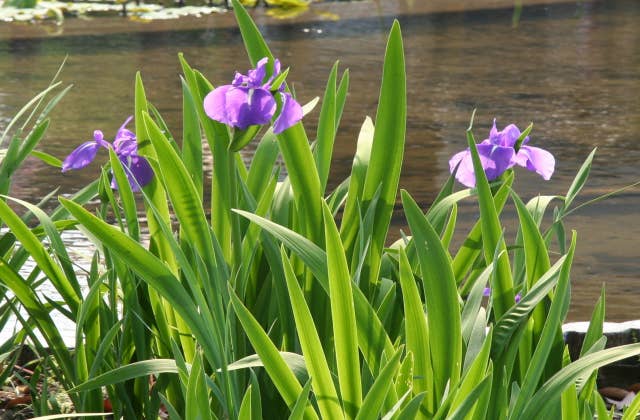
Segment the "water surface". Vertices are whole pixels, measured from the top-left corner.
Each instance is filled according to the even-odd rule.
[[[582,161],[594,147],[598,147],[590,181],[578,202],[584,202],[613,189],[640,180],[640,74],[640,3],[630,0],[552,4],[524,7],[518,27],[512,27],[512,9],[468,10],[452,1],[447,12],[433,12],[417,1],[383,0],[372,2],[318,4],[295,21],[277,21],[255,10],[254,16],[273,51],[291,70],[288,78],[302,103],[322,94],[329,70],[336,59],[351,72],[351,86],[336,147],[332,177],[333,186],[349,173],[359,127],[366,115],[375,115],[386,34],[394,17],[400,19],[405,43],[409,90],[406,158],[401,183],[426,209],[448,174],[448,157],[465,146],[465,132],[472,110],[476,109],[475,135],[478,140],[486,137],[493,117],[501,127],[512,122],[523,128],[534,121],[531,144],[549,149],[556,157],[557,169],[549,183],[523,170],[517,172],[516,188],[526,200],[538,194],[564,194]],[[248,62],[231,14],[175,22],[135,23],[116,18],[66,20],[61,33],[46,36],[41,28],[13,25],[0,27],[0,127],[49,80],[65,56],[69,56],[62,78],[75,86],[54,112],[52,124],[41,148],[62,158],[81,142],[90,139],[94,129],[102,129],[110,138],[125,118],[133,112],[133,83],[136,70],[140,70],[149,96],[177,136],[180,131],[181,106],[178,52],[216,84],[228,84],[235,70],[247,70]],[[567,227],[578,229],[579,239],[572,278],[573,296],[570,319],[587,319],[603,283],[607,283],[607,320],[636,319],[635,302],[640,293],[640,192],[638,188],[577,212],[567,219]],[[58,185],[63,193],[72,193],[98,174],[97,164],[67,176],[32,160],[15,180],[13,195],[35,201]],[[462,225],[468,225],[477,211],[473,205],[462,205]],[[305,121],[310,134],[314,128],[317,111]],[[398,230],[405,223],[400,216],[395,221]]]

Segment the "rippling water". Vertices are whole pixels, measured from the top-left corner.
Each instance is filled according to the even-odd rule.
[[[349,173],[358,130],[365,116],[375,114],[386,34],[394,16],[400,20],[405,42],[409,89],[406,158],[401,184],[426,208],[448,175],[448,157],[465,146],[465,132],[473,108],[477,108],[475,131],[477,140],[486,137],[494,116],[501,127],[513,121],[522,128],[534,121],[531,143],[550,150],[556,157],[557,168],[552,181],[546,182],[525,171],[517,171],[517,190],[527,199],[539,194],[564,194],[584,158],[596,145],[598,149],[591,178],[579,202],[587,201],[605,192],[640,180],[640,26],[640,3],[632,0],[581,2],[524,7],[518,26],[513,28],[511,8],[469,11],[451,1],[446,12],[435,13],[419,1],[383,0],[369,2],[316,4],[309,12],[291,21],[278,21],[256,11],[255,18],[276,56],[292,69],[288,78],[303,103],[322,93],[331,64],[340,58],[341,68],[350,68],[351,86],[336,147],[331,179],[334,185]],[[179,134],[181,105],[178,52],[216,84],[228,84],[234,70],[246,70],[248,63],[231,14],[177,22],[133,23],[114,18],[66,20],[61,33],[45,35],[42,28],[12,25],[0,27],[0,126],[5,123],[31,96],[45,86],[65,56],[69,55],[62,78],[75,86],[54,112],[51,126],[41,149],[62,158],[99,128],[111,137],[125,118],[133,112],[133,84],[135,72],[141,70],[149,99],[157,106],[174,132]],[[604,282],[607,286],[608,320],[637,318],[635,301],[640,295],[640,193],[638,188],[577,212],[567,220],[567,227],[578,229],[579,241],[572,279],[574,301],[569,318],[586,320]],[[15,179],[13,194],[34,201],[60,185],[62,193],[72,193],[98,174],[97,164],[67,176],[32,160]],[[463,205],[461,211],[463,225],[468,225],[477,211],[472,205]],[[318,111],[305,122],[311,133]],[[399,228],[405,223],[399,216],[395,224]]]

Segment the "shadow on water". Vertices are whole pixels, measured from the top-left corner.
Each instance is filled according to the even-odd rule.
[[[400,19],[405,43],[409,93],[406,157],[401,183],[426,208],[448,175],[448,157],[465,146],[464,132],[473,108],[477,108],[475,135],[478,141],[486,137],[494,116],[500,127],[512,122],[524,127],[533,120],[532,144],[551,150],[558,162],[553,181],[544,183],[536,175],[518,171],[516,188],[526,200],[538,194],[564,193],[584,158],[597,145],[599,149],[583,201],[639,179],[640,142],[637,134],[640,130],[640,3],[629,0],[570,3],[524,7],[517,27],[512,27],[513,9],[433,13],[407,12],[409,0],[384,0],[385,13],[379,12],[381,2],[332,3],[329,10],[342,18],[328,21],[315,13],[290,22],[276,21],[258,10],[251,12],[274,52],[291,70],[288,78],[302,103],[322,94],[330,68],[336,59],[351,72],[351,86],[336,146],[332,176],[333,185],[349,173],[359,127],[366,115],[375,116],[386,34],[393,18]],[[157,106],[175,134],[181,132],[178,52],[216,84],[227,84],[236,70],[245,71],[249,64],[230,13],[184,23],[153,22],[142,26],[116,19],[69,20],[62,34],[56,37],[33,37],[26,28],[2,29],[0,40],[0,126],[49,80],[66,54],[69,58],[62,77],[76,86],[56,110],[42,149],[62,158],[99,128],[110,138],[133,109],[133,83],[135,72],[140,69],[151,101]],[[637,189],[581,211],[567,220],[567,226],[577,228],[580,238],[573,275],[574,304],[569,318],[586,320],[604,281],[607,285],[609,320],[626,320],[640,293],[640,193]],[[75,191],[98,174],[98,164],[66,176],[33,160],[15,180],[13,195],[35,201],[58,185],[63,193]],[[461,223],[469,225],[477,211],[471,204],[461,206]],[[304,122],[310,134],[315,130],[317,111]],[[401,227],[405,221],[398,215],[396,226]]]

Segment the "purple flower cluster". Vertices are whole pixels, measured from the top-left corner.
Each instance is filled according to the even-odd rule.
[[[236,72],[234,79],[230,85],[224,85],[215,89],[204,98],[204,111],[212,119],[233,127],[243,130],[253,125],[262,125],[270,123],[278,108],[274,95],[278,93],[282,102],[279,114],[273,124],[273,133],[278,134],[300,121],[302,117],[302,109],[299,103],[288,93],[284,91],[285,86],[284,82],[279,86],[272,86],[273,81],[281,72],[280,62],[276,59],[273,66],[273,74],[267,78],[267,70],[268,58],[265,57],[258,62],[255,69],[250,69],[246,75]]]
[[[526,145],[529,140],[528,136],[524,139],[520,148],[517,152],[514,147],[521,133],[517,126],[510,124],[501,131],[497,131],[495,118],[488,138],[477,145],[478,153],[488,181],[494,180],[507,170],[517,164],[537,173],[548,181],[554,172],[555,160],[552,154],[543,149]],[[451,174],[458,167],[455,177],[459,182],[468,187],[475,187],[476,182],[471,154],[469,148],[456,154],[450,159],[449,163]]]
[[[148,162],[145,158],[137,154],[137,143],[135,134],[124,127],[131,121],[132,117],[129,117],[123,124],[118,131],[112,144],[105,140],[103,132],[99,130],[94,130],[94,139],[86,142],[77,147],[64,161],[62,165],[62,172],[66,172],[72,170],[82,169],[91,163],[95,158],[99,148],[112,148],[117,155],[125,169],[130,185],[133,191],[139,191],[140,187],[144,186],[150,182],[153,177],[153,171]],[[114,177],[111,182],[111,187],[117,190],[117,185]]]

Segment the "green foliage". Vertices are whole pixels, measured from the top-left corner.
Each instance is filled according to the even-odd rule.
[[[37,2],[37,0],[8,0],[4,3],[4,7],[5,6],[13,7],[21,9],[28,8],[32,8],[36,6]]]
[[[567,248],[564,219],[588,177],[593,154],[588,157],[566,196],[539,197],[526,204],[512,189],[513,172],[490,185],[483,172],[470,127],[467,131],[478,187],[455,192],[452,176],[426,212],[405,190],[399,194],[411,234],[387,247],[403,158],[407,111],[403,45],[399,23],[393,22],[382,67],[382,82],[376,120],[367,117],[362,125],[350,177],[332,191],[327,190],[333,148],[347,93],[349,73],[339,75],[337,62],[330,71],[321,106],[315,144],[310,144],[302,122],[275,136],[271,128],[256,127],[240,132],[208,118],[201,103],[214,86],[181,55],[183,119],[181,138],[177,141],[157,110],[148,100],[140,73],[136,77],[134,110],[139,153],[147,158],[156,175],[137,198],[128,184],[126,169],[113,151],[100,179],[70,198],[58,198],[62,206],[49,215],[32,203],[11,199],[29,211],[22,218],[4,201],[0,201],[0,220],[9,229],[0,236],[0,281],[14,296],[2,295],[4,311],[26,310],[23,328],[5,348],[5,352],[27,335],[42,354],[50,347],[50,373],[66,388],[78,412],[98,413],[103,410],[102,389],[108,394],[115,418],[156,418],[162,405],[172,418],[411,419],[473,419],[568,418],[601,416],[607,411],[595,390],[596,368],[640,353],[638,344],[603,350],[604,295],[596,306],[579,360],[569,361],[560,330],[569,306],[571,265],[577,242],[574,233]],[[9,177],[33,150],[49,125],[44,111],[24,138],[19,129],[3,153],[0,171]],[[71,229],[81,229],[98,248],[86,276],[77,275],[60,235]],[[237,0],[232,3],[251,63],[272,55],[254,23]],[[468,232],[459,232],[456,205],[461,200],[477,201],[480,218]],[[66,348],[52,318],[54,309],[76,323],[75,351]],[[515,203],[520,227],[515,238],[505,237],[502,210],[509,198]],[[61,296],[57,300],[42,298],[36,290],[46,278]],[[204,167],[202,139],[207,141],[215,163],[210,173]],[[259,142],[249,165],[242,157],[243,147],[251,141]],[[19,113],[18,119],[55,88],[54,84]],[[544,217],[550,202],[561,201],[552,218]],[[463,244],[455,251],[451,246],[453,236],[462,234]],[[37,266],[25,275],[23,267],[29,255]],[[112,192],[109,177],[115,177],[121,189]],[[93,210],[84,205],[93,198],[100,204]],[[640,405],[636,399],[628,411],[634,415]],[[482,298],[486,286],[491,286],[491,298]],[[60,99],[60,93],[44,109],[49,110]],[[26,224],[28,217],[38,221],[37,227]],[[85,276],[88,293],[80,293]],[[210,203],[204,189],[211,185]],[[6,198],[9,181],[0,192]],[[286,170],[276,164],[280,155]]]

